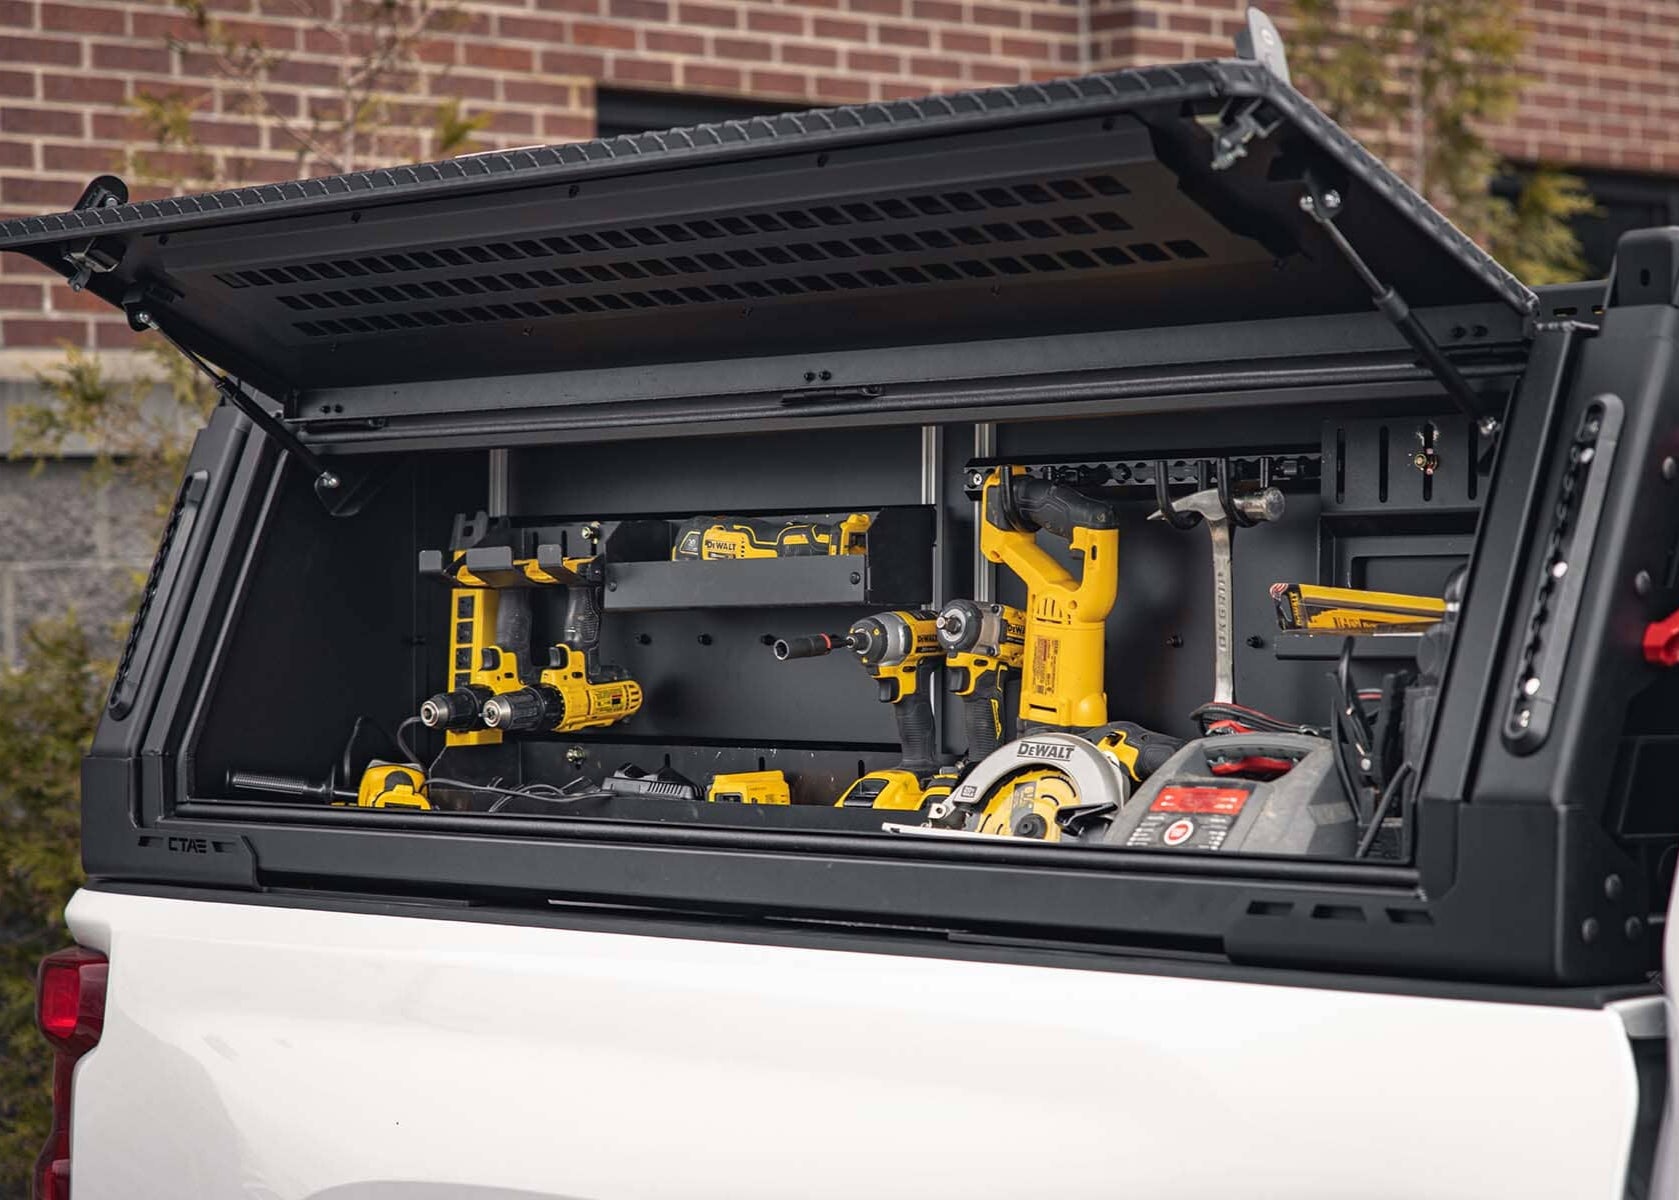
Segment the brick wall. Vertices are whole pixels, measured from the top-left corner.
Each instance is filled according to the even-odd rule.
[[[469,110],[493,114],[480,148],[563,140],[592,131],[592,83],[783,99],[791,105],[861,101],[1050,77],[1091,69],[1224,55],[1241,21],[1246,0],[506,0],[468,0],[458,28],[427,47],[428,74],[414,111],[444,96],[460,96]],[[65,207],[91,174],[124,167],[124,152],[140,138],[130,106],[136,94],[177,92],[202,104],[204,141],[232,177],[259,182],[297,174],[296,158],[286,138],[238,114],[238,89],[218,84],[205,54],[170,46],[186,25],[167,0],[0,0],[0,215]],[[1514,158],[1653,172],[1679,172],[1679,41],[1673,0],[1527,0],[1529,89],[1521,113],[1495,136],[1500,149]],[[131,335],[96,302],[74,296],[39,271],[0,261],[0,350],[50,347],[64,340],[97,349],[127,346]],[[292,0],[212,0],[215,10],[288,57],[267,94],[287,113],[330,100],[334,67],[323,39]],[[424,156],[427,140],[407,129],[386,143],[391,158]],[[1346,0],[1346,8],[1375,20],[1393,0]]]

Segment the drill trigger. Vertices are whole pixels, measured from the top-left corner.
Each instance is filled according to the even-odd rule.
[[[898,679],[887,677],[877,678],[877,695],[879,700],[884,703],[895,703],[898,698],[900,687]]]

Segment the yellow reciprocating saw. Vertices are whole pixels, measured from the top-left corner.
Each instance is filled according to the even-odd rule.
[[[1117,516],[1112,506],[1063,486],[1027,476],[1021,468],[1001,467],[990,470],[983,486],[980,549],[987,559],[1010,568],[1027,588],[1023,676],[1019,714],[1024,728],[1088,729],[1108,722],[1104,685],[1105,623],[1116,599],[1118,576]],[[1081,578],[1076,579],[1035,540],[1040,530],[1067,540],[1073,553],[1082,558]]]
[[[867,549],[867,534],[873,520],[868,513],[851,513],[832,523],[772,518],[700,517],[679,526],[673,541],[672,560],[726,560],[864,554]]]

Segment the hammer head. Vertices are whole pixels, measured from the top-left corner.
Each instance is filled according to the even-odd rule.
[[[1234,495],[1231,502],[1245,517],[1255,521],[1274,521],[1282,515],[1284,508],[1284,496],[1276,487],[1268,487],[1257,492]],[[1226,523],[1230,520],[1222,505],[1217,488],[1209,488],[1172,500],[1172,506],[1176,511],[1197,513],[1210,523]],[[1164,514],[1158,511],[1150,515],[1150,519],[1164,519]]]

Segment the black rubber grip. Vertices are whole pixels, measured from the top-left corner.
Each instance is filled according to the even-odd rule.
[[[1076,528],[1111,529],[1117,527],[1116,512],[1112,504],[1086,496],[1067,487],[1024,476],[1015,476],[1013,480],[1014,509],[1022,518],[1060,538],[1069,539]]]
[[[272,794],[305,797],[323,800],[334,799],[334,792],[328,782],[314,782],[301,778],[246,771],[230,771],[227,781],[230,789],[261,792]]]
[[[920,668],[924,677],[915,692],[893,703],[893,707],[902,751],[901,768],[921,777],[930,776],[939,767],[935,721],[930,699],[931,679],[934,664],[929,663]]]
[[[1002,741],[1003,706],[1004,700],[999,671],[989,669],[978,676],[970,693],[963,698],[963,717],[968,739],[966,753],[969,762],[978,762],[996,750]]]
[[[849,634],[810,634],[777,639],[772,648],[776,658],[782,661],[823,656],[835,650],[849,646]]]

